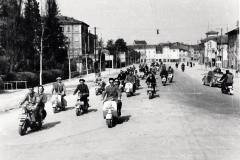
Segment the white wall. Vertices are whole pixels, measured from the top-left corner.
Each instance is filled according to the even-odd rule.
[[[204,57],[208,57],[210,59],[215,58],[215,53],[217,50],[217,42],[212,40],[210,40],[204,43],[205,49]]]

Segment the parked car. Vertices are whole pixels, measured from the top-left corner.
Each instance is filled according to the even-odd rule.
[[[220,87],[221,85],[221,83],[219,81],[223,74],[222,72],[219,72],[219,69],[217,73],[216,70],[212,70],[214,71],[210,71],[206,74],[204,76],[202,79],[203,86],[204,85],[210,85],[208,86],[213,87],[217,86]]]

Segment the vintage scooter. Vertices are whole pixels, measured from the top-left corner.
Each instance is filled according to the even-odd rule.
[[[162,80],[162,85],[165,86],[167,81],[167,79],[165,75],[163,75]]]
[[[154,91],[151,83],[148,83],[148,86],[147,93],[149,97],[149,99],[152,99],[154,96]]]
[[[75,104],[76,108],[76,116],[79,116],[83,114],[88,112],[88,107],[89,107],[87,103],[86,105],[82,99],[82,96],[85,94],[79,94],[77,99],[77,103]]]
[[[18,130],[19,134],[20,135],[22,136],[26,134],[29,127],[32,130],[37,130],[41,129],[42,125],[42,121],[41,119],[37,119],[36,114],[35,116],[34,110],[36,109],[36,105],[28,104],[23,107],[22,112],[20,115],[20,121]]]
[[[101,83],[96,83],[95,94],[98,95],[102,94],[104,90],[103,89],[101,85]]]
[[[106,101],[105,103],[104,101],[103,110],[103,118],[106,119],[106,123],[108,127],[108,128],[112,128],[116,123],[118,121],[119,117],[117,110],[117,102],[115,101]]]
[[[129,82],[128,81],[125,85],[125,89],[126,95],[127,97],[132,96],[133,96],[133,84]]]
[[[232,84],[231,86],[226,86],[222,85],[221,90],[223,94],[226,94],[233,95],[234,93]]]
[[[51,99],[52,103],[53,113],[57,113],[59,111],[64,111],[65,109],[65,105],[62,105],[61,100],[62,95],[60,94],[55,94],[53,95],[52,96],[52,101]]]
[[[173,79],[173,74],[171,73],[168,74],[168,79],[169,83],[172,83]]]

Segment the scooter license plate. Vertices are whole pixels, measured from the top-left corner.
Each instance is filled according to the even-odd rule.
[[[84,105],[84,102],[82,101],[79,102],[80,105]]]
[[[107,114],[106,117],[106,119],[112,119],[112,114]]]
[[[165,82],[166,80],[166,78],[163,78],[162,81]]]

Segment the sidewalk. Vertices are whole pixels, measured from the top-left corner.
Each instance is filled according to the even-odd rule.
[[[27,94],[28,90],[29,89],[22,89],[20,90],[12,90],[5,93],[0,94],[0,113],[3,112],[5,112],[18,108],[18,106],[21,100],[24,98],[25,94]],[[95,78],[95,73],[91,73],[91,74],[81,76],[81,77],[72,78],[71,80],[67,79],[68,80],[63,80],[64,84],[65,84],[66,88],[76,86],[79,82],[79,78],[83,78],[85,79],[87,84],[94,82]],[[120,72],[121,69],[110,69],[107,68],[105,72],[104,70],[101,74],[102,78],[106,79],[107,78],[115,75]],[[46,94],[51,94],[52,84],[54,83],[44,84]],[[123,70],[127,67],[123,68],[122,68]],[[36,92],[36,89],[35,90]]]
[[[185,73],[187,74],[191,77],[195,79],[199,82],[202,83],[202,79],[204,75],[204,74],[208,73],[208,71],[212,70],[215,68],[209,69],[211,68],[206,68],[204,67],[206,66],[197,64],[193,67],[186,66]],[[240,94],[240,75],[236,75],[235,70],[234,72],[230,69],[229,68],[230,72],[232,72],[234,76],[234,82],[233,86],[234,88],[234,92],[236,92]],[[223,68],[221,69],[224,74],[227,69]]]

